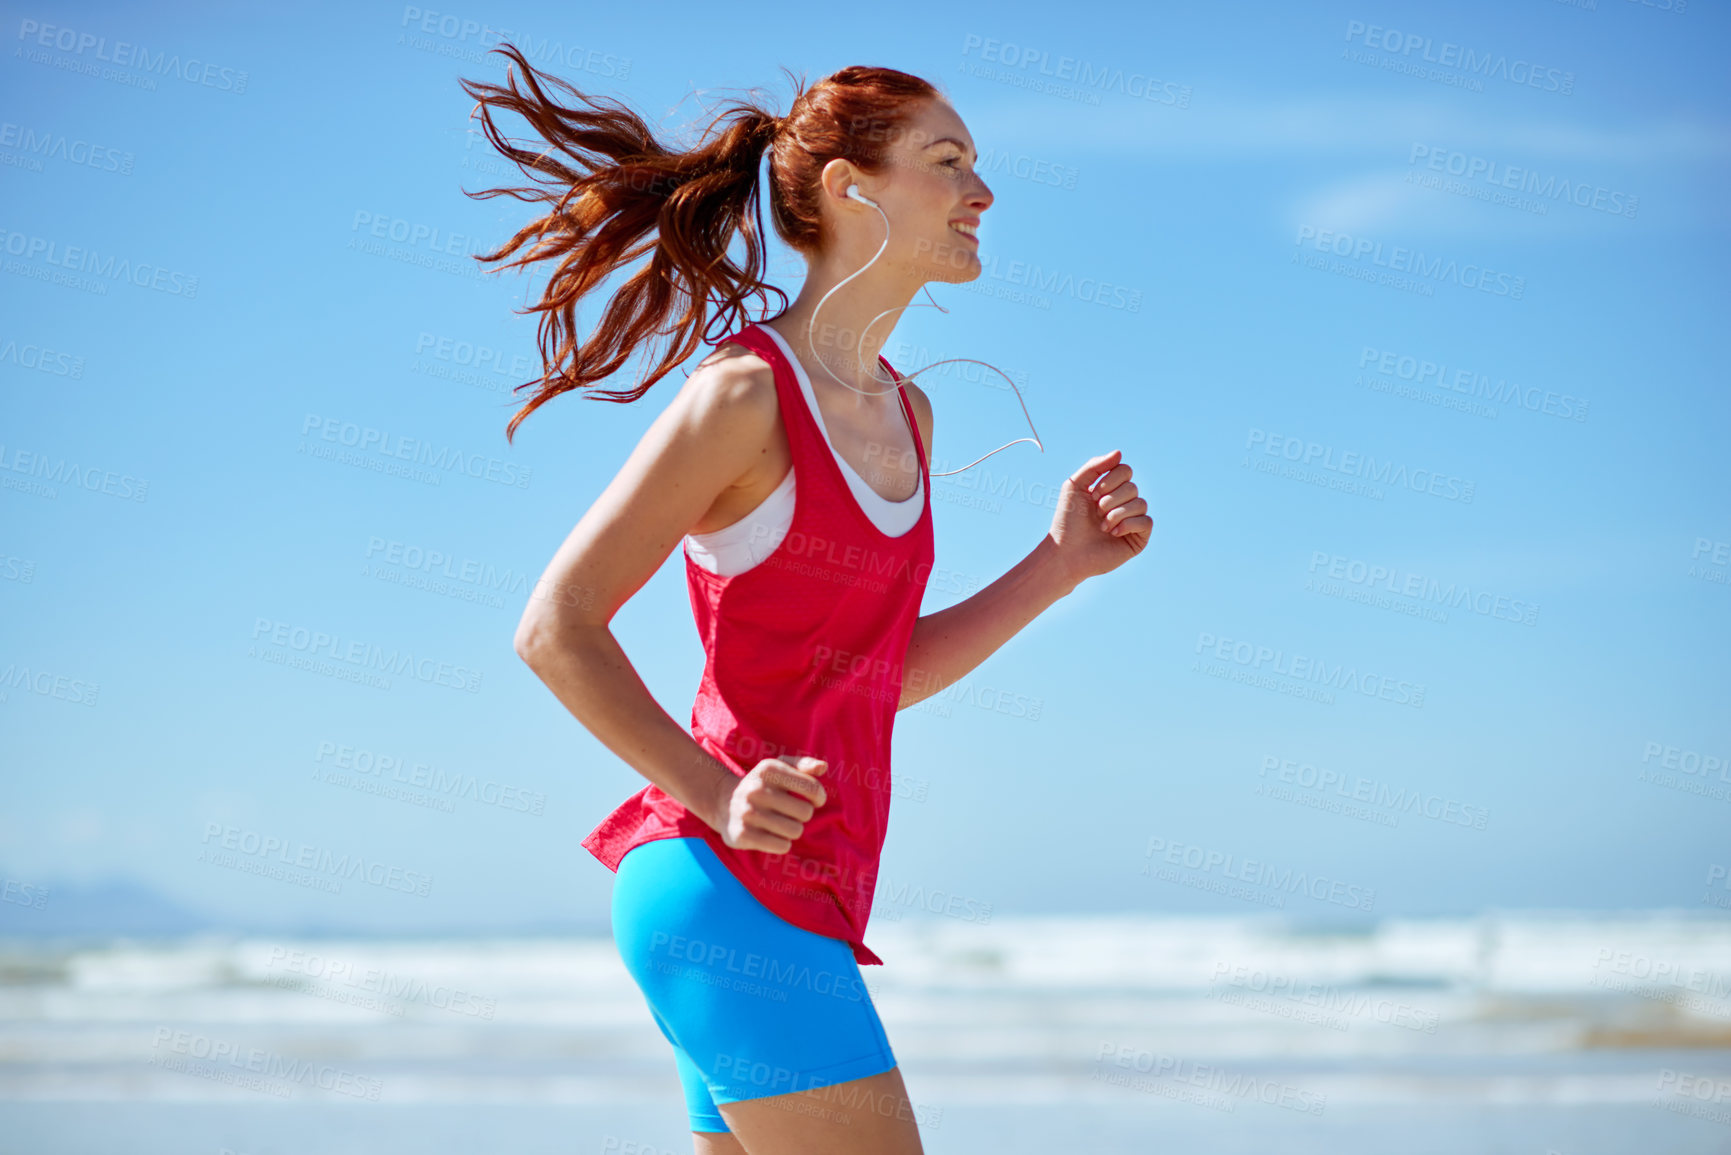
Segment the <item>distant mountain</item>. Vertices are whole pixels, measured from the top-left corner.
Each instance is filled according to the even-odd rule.
[[[85,884],[46,881],[39,886],[32,882],[27,890],[0,869],[0,887],[5,887],[5,900],[0,902],[0,938],[173,938],[201,932],[292,934],[311,937],[434,936],[609,936],[607,922],[550,917],[510,925],[406,926],[349,925],[289,918],[235,918],[196,911],[136,880],[120,878]]]
[[[87,884],[49,882],[26,890],[15,884],[6,887],[5,901],[0,901],[0,937],[74,937],[122,935],[136,937],[168,937],[214,928],[216,922],[135,881],[116,879]]]

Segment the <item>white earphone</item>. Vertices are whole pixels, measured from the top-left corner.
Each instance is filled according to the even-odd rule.
[[[1018,387],[1008,375],[985,362],[969,358],[954,358],[932,363],[889,382],[884,382],[874,368],[869,369],[856,357],[856,362],[863,374],[890,386],[880,391],[863,390],[840,378],[822,357],[817,354],[814,335],[816,316],[830,296],[871,267],[887,248],[889,239],[889,221],[887,215],[876,202],[861,193],[857,184],[850,184],[843,195],[877,210],[884,221],[885,236],[874,256],[862,267],[830,288],[820,299],[808,321],[807,343],[815,361],[838,383],[862,395],[872,396],[899,390],[902,382],[911,381],[920,374],[941,364],[965,362],[983,365],[1003,378],[1015,392],[1033,437],[1018,439],[996,449],[959,469],[939,472],[930,471],[930,477],[945,476],[962,472],[995,453],[1021,442],[1032,441],[1044,453],[1044,446],[1033,426]],[[899,306],[880,313],[867,324],[867,330],[885,315],[909,307]],[[949,312],[925,290],[930,304],[941,312]]]

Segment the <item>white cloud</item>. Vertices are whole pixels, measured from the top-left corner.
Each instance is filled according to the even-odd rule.
[[[1415,215],[1423,216],[1427,225],[1435,223],[1429,206],[1414,206],[1415,187],[1405,182],[1401,175],[1383,172],[1352,178],[1329,185],[1295,206],[1292,223],[1340,233],[1368,232],[1410,224]]]

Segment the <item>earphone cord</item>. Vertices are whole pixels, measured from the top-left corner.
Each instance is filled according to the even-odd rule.
[[[885,223],[885,236],[876,253],[865,265],[836,284],[821,297],[808,322],[808,347],[813,357],[834,380],[846,387],[867,396],[877,396],[899,388],[899,381],[890,382],[892,388],[878,391],[863,390],[841,379],[816,352],[814,334],[816,316],[831,295],[871,267],[887,248],[889,237],[888,215],[875,203],[861,198],[855,198],[877,210]],[[968,358],[954,358],[931,363],[911,373],[900,375],[900,381],[909,381],[928,370],[942,364],[962,362],[980,364],[996,373],[1012,386],[1034,437],[1022,438],[1005,444],[959,469],[937,472],[927,471],[932,476],[945,476],[965,471],[999,451],[1021,442],[1032,441],[1044,452],[1044,447],[1038,436],[1018,388],[1009,376],[986,362]],[[881,382],[875,367],[868,369],[863,360],[863,333],[857,343],[856,364],[861,373]],[[883,316],[913,306],[903,305],[879,312],[866,326],[866,332]],[[922,283],[931,306],[946,314],[950,311],[937,302]],[[918,307],[926,307],[924,303],[918,303]]]

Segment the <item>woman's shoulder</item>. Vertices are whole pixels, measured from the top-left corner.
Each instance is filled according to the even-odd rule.
[[[689,373],[679,400],[691,419],[707,433],[720,437],[737,438],[767,438],[779,418],[779,401],[772,367],[763,357],[741,345],[724,340]]]
[[[769,375],[772,371],[768,361],[752,349],[734,340],[723,340],[714,346],[693,371],[692,376],[702,373],[723,379],[755,374]]]
[[[934,429],[934,411],[930,397],[910,378],[904,377],[896,370],[898,379],[907,396],[917,424],[926,456],[929,462]]]
[[[912,379],[901,376],[900,380],[908,395],[910,404],[922,420],[929,424],[933,411],[931,399]]]

